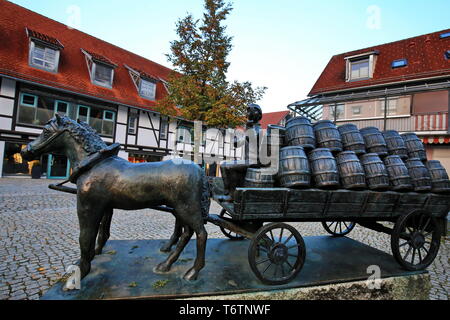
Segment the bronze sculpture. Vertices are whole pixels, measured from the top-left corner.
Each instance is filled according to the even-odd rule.
[[[73,167],[73,172],[69,180],[77,185],[77,211],[80,229],[79,241],[81,253],[81,259],[79,263],[82,279],[90,272],[91,262],[96,254],[100,254],[109,236],[109,230],[114,208],[128,210],[135,210],[164,205],[173,208],[172,212],[183,230],[176,248],[166,259],[155,268],[155,272],[168,272],[195,232],[197,240],[197,254],[193,267],[183,275],[186,280],[196,280],[199,272],[204,266],[207,235],[204,225],[208,215],[210,202],[208,181],[202,169],[192,161],[180,160],[138,164],[133,164],[117,156],[120,146],[116,144],[108,147],[96,132],[85,123],[74,121],[67,117],[56,114],[45,126],[41,135],[21,152],[24,159],[35,158],[45,153],[62,153],[68,157]],[[98,233],[97,248],[94,244]]]

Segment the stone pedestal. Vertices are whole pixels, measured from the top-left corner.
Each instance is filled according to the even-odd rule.
[[[268,286],[261,283],[251,271],[247,257],[249,241],[233,241],[222,239],[209,239],[207,244],[206,267],[201,271],[198,281],[188,282],[182,279],[182,275],[193,263],[195,256],[195,242],[191,241],[178,261],[168,274],[155,274],[152,270],[155,265],[165,259],[165,254],[158,252],[164,240],[114,241],[108,242],[102,255],[96,257],[92,264],[92,271],[81,283],[81,291],[62,291],[63,282],[56,283],[41,299],[48,300],[107,299],[234,299],[242,300],[253,299],[271,300],[276,299],[427,299],[430,287],[428,272],[409,272],[402,269],[390,255],[349,238],[336,238],[325,236],[304,238],[307,250],[304,267],[295,279],[288,284],[280,286]],[[377,269],[380,273],[380,280],[377,280]]]

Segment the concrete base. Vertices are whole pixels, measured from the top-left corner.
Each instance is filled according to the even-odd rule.
[[[198,281],[188,282],[182,279],[183,274],[190,268],[195,257],[195,242],[191,241],[178,261],[168,274],[155,274],[152,270],[157,264],[165,259],[166,255],[158,251],[164,240],[114,241],[108,242],[103,254],[94,259],[91,272],[81,283],[81,290],[71,291],[62,291],[64,282],[59,282],[41,298],[47,300],[118,299],[304,299],[427,299],[430,286],[427,272],[409,272],[402,269],[390,255],[348,238],[321,237],[304,237],[307,250],[304,267],[295,279],[288,284],[280,286],[268,286],[261,283],[252,272],[249,266],[247,255],[249,241],[232,241],[221,239],[208,239],[206,266],[201,272]],[[380,282],[367,282],[374,277],[373,266],[380,271]],[[380,285],[373,289],[369,288],[370,284]]]

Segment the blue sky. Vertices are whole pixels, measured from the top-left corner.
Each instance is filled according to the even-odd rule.
[[[268,87],[265,97],[259,102],[265,112],[284,110],[289,103],[305,98],[331,57],[336,54],[450,28],[450,0],[371,0],[234,0],[233,5],[234,9],[226,22],[228,34],[234,37],[233,50],[229,58],[231,65],[228,76],[229,80],[250,81],[257,85]],[[169,52],[169,42],[176,39],[175,22],[190,12],[197,18],[202,18],[203,0],[96,0],[13,0],[13,2],[109,42],[171,68],[164,55]]]

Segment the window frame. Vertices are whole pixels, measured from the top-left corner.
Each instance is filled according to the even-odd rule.
[[[137,135],[138,123],[139,112],[138,111],[134,109],[130,109],[129,111],[128,120],[127,130],[127,134],[132,135]],[[135,119],[133,127],[131,125],[131,119],[133,118]],[[133,132],[130,132],[130,129],[133,128]]]
[[[33,107],[37,108],[38,102],[38,96],[32,94],[21,92],[20,95],[20,105],[23,105],[29,107]],[[26,103],[23,100],[23,96],[25,95],[30,96],[35,98],[34,103],[33,105]]]
[[[77,119],[78,121],[80,114],[80,108],[87,108],[88,112],[87,113],[87,120],[85,122],[89,124],[91,107],[90,106],[82,105],[78,104],[77,107],[76,121]]]
[[[159,136],[160,140],[168,140],[169,123],[169,119],[160,118],[160,125]],[[165,128],[164,132],[162,129],[163,129],[162,123],[165,123]]]
[[[365,58],[351,61],[349,63],[349,81],[354,81],[365,80],[370,79],[370,58],[369,57]],[[361,76],[361,71],[360,73],[361,68],[359,68],[359,76],[357,77],[353,77],[353,66],[358,65],[362,65],[363,63],[366,64],[367,62],[367,76]]]
[[[401,59],[394,60],[391,64],[391,68],[393,69],[396,69],[406,67],[408,66],[408,60],[405,58]]]
[[[55,100],[54,105],[54,114],[55,114],[59,112],[58,109],[58,104],[61,103],[65,103],[67,105],[67,109],[64,115],[67,116],[71,115],[70,114],[70,110],[71,104],[69,102],[61,100]]]
[[[29,64],[31,67],[53,73],[58,73],[60,56],[60,49],[55,48],[42,42],[34,40],[30,40],[29,57]],[[46,49],[53,50],[55,53],[55,58],[53,62],[54,64],[54,68],[52,69],[45,67],[45,62],[49,63],[45,59],[45,51]],[[43,65],[41,65],[34,63],[34,58],[35,60],[34,54],[36,46],[37,45],[44,48],[44,59],[37,58],[38,60],[42,60],[44,62]]]
[[[139,83],[139,89],[138,87],[139,94],[141,97],[149,100],[154,101],[156,100],[156,97],[157,83],[155,82],[141,77]],[[153,95],[152,97],[148,96],[142,94],[142,86],[143,82],[146,82],[152,84],[154,87],[153,91]]]
[[[91,79],[93,84],[103,87],[107,88],[112,89],[113,85],[114,77],[114,69],[112,66],[94,61],[92,61],[91,74]],[[98,65],[102,67],[110,69],[111,73],[110,74],[110,79],[109,83],[104,82],[96,79],[96,73],[97,67]]]

